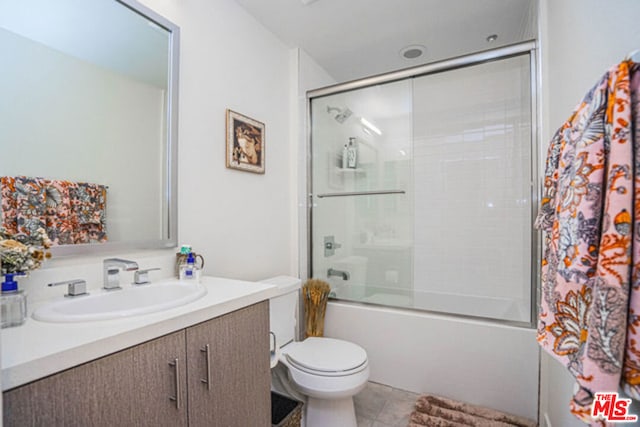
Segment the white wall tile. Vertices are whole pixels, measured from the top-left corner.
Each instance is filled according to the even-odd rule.
[[[521,68],[529,66],[527,58],[514,58],[454,71],[417,78],[414,82],[414,150],[416,199],[415,204],[415,255],[414,270],[415,288],[420,290],[492,297],[521,298],[529,292],[530,209],[528,181],[531,151],[529,134],[514,132],[515,126],[530,128],[529,99],[520,99],[519,85],[528,86],[528,81],[521,78]],[[436,247],[435,251],[424,250],[430,246]]]

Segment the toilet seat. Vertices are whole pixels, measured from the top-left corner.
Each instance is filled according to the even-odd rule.
[[[355,374],[363,370],[367,367],[367,356],[365,350],[359,346],[353,343],[337,339],[316,337],[311,337],[301,342],[295,342],[288,345],[283,348],[283,354],[290,365],[302,371],[313,375],[337,377]]]
[[[288,369],[288,376],[298,391],[310,398],[328,400],[349,399],[363,389],[369,377],[370,371],[365,350],[353,343],[329,338],[311,337],[301,342],[293,342],[282,347],[280,360]]]

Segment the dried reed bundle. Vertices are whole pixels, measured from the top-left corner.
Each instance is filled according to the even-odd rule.
[[[303,285],[302,290],[305,313],[306,337],[322,337],[324,330],[324,322],[327,300],[331,289],[329,284],[319,279],[310,279]]]

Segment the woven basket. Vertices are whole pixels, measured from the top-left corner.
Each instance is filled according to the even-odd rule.
[[[279,424],[273,427],[301,427],[302,409],[302,403],[298,401],[298,405],[290,415],[286,418]]]
[[[301,425],[302,411],[303,403],[279,394],[272,391],[271,393],[272,407],[272,427],[300,427]],[[277,410],[276,407],[289,413],[276,424],[274,419],[274,415]]]

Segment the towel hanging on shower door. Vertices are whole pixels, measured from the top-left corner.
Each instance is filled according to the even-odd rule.
[[[591,417],[591,407],[596,392],[617,392],[620,384],[631,397],[640,398],[640,133],[633,128],[640,125],[640,66],[630,61],[624,61],[610,69],[588,93],[570,117],[556,133],[549,146],[540,211],[535,226],[545,231],[542,266],[542,291],[538,330],[538,341],[542,347],[568,368],[579,386],[570,404],[571,412],[585,422],[595,425],[606,424]]]

